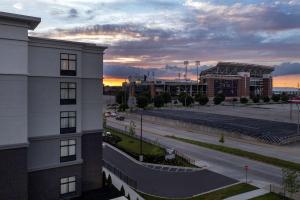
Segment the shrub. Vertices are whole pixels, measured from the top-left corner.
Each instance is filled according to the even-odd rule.
[[[125,196],[125,190],[123,186],[123,184],[120,190],[121,195],[124,196]]]
[[[224,134],[221,134],[219,141],[219,142],[223,144],[225,141]]]
[[[182,92],[179,96],[179,99],[178,99],[182,104],[184,106],[190,106],[194,101],[193,96],[192,98],[189,94],[183,93]]]
[[[252,101],[255,103],[259,103],[260,99],[259,96],[254,96],[253,98],[252,96]]]
[[[199,102],[200,105],[206,105],[209,101],[209,99],[206,95],[198,94],[195,96],[195,101]]]
[[[280,99],[280,95],[275,95],[275,93],[272,97],[272,99],[274,102],[278,102]]]
[[[289,96],[287,95],[282,95],[281,97],[281,101],[284,102],[288,102],[289,100]]]
[[[270,98],[268,96],[264,96],[263,99],[264,102],[266,103],[270,102]]]
[[[154,99],[154,106],[158,108],[165,106],[164,105],[164,100],[162,96],[160,94],[159,96],[155,96]]]
[[[218,105],[223,102],[223,98],[221,96],[217,95],[218,96],[215,96],[213,100],[215,105]]]
[[[114,146],[121,141],[123,140],[118,136],[114,135],[111,136],[107,136],[103,137],[103,141],[108,143]]]
[[[106,174],[104,170],[102,173],[102,184],[105,188],[106,184]]]
[[[248,98],[244,97],[242,97],[241,99],[240,97],[240,101],[243,105],[244,104],[248,103]]]

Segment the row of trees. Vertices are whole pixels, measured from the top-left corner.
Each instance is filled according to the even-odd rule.
[[[152,98],[149,92],[145,92],[138,95],[136,98],[137,107],[141,108],[145,108],[151,103],[158,108],[162,107],[166,104],[170,103],[172,100],[170,93],[163,93]],[[276,102],[288,102],[289,96],[284,94],[282,95],[273,95],[271,98],[267,96],[253,96],[249,99],[245,97],[242,97],[238,100],[237,98],[233,98],[231,102],[235,103],[239,101],[240,103],[245,104],[249,102],[250,100],[254,103],[264,102],[267,103],[271,101]],[[195,97],[193,97],[187,93],[180,93],[175,102],[179,101],[183,106],[189,106],[195,102],[197,102],[201,105],[205,105],[209,102],[209,98],[205,95],[200,93],[195,95]],[[128,107],[127,103],[128,101],[128,93],[122,92],[117,93],[116,100],[119,105],[119,110],[122,111],[126,110]],[[214,97],[213,101],[215,105],[221,104],[225,99],[225,95],[221,93]]]

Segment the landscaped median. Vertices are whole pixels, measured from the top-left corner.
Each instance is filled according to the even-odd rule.
[[[181,199],[175,199],[178,200],[222,200],[226,198],[234,196],[240,194],[255,190],[257,189],[256,187],[245,183],[241,183],[229,187],[218,190],[205,194],[189,198]],[[141,196],[147,200],[173,200],[171,199],[165,198],[161,198],[148,195],[144,194],[140,194]]]
[[[153,163],[153,164],[170,165],[185,167],[196,167],[183,158],[175,155],[175,159],[169,160],[165,160],[166,150],[156,145],[143,141],[142,144],[142,151],[144,159],[144,162]],[[112,129],[106,128],[106,132],[107,131],[111,132],[112,136],[111,138],[103,140],[106,142],[116,147],[129,155],[134,158],[138,160],[139,159],[140,151],[140,140],[134,137],[120,132]]]
[[[199,141],[192,140],[184,138],[173,136],[166,136],[166,137],[178,140],[184,142],[196,145],[202,147],[207,148],[218,151],[234,155],[258,161],[276,166],[283,168],[289,169],[296,170],[300,171],[300,164],[293,162],[287,161],[272,157],[266,156],[259,154],[234,148],[228,147],[221,145],[212,144]]]

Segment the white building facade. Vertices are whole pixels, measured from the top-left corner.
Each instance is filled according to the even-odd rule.
[[[80,196],[83,192],[101,188],[102,184],[102,87],[103,52],[107,48],[90,44],[55,40],[32,37],[28,37],[28,30],[34,30],[40,22],[39,18],[31,17],[0,12],[0,158],[0,197],[4,199],[50,199],[61,199]]]

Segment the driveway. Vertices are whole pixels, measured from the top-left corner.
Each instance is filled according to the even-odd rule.
[[[235,180],[219,174],[205,169],[197,171],[187,172],[182,172],[160,171],[143,166],[129,159],[125,156],[118,152],[108,146],[104,146],[103,155],[105,161],[111,164],[116,167],[120,170],[124,172],[128,176],[136,181],[137,181],[137,189],[145,193],[153,195],[171,198],[181,198],[188,197],[203,193],[232,184],[237,183],[237,181]]]

